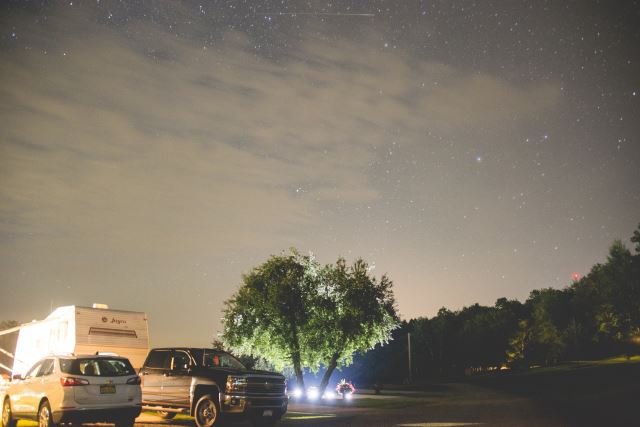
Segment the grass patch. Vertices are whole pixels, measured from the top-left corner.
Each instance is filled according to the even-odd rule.
[[[429,402],[429,400],[423,397],[401,396],[396,396],[383,399],[369,398],[359,398],[344,406],[351,406],[356,408],[373,409],[401,409],[411,407],[418,405],[423,405]]]
[[[320,419],[325,419],[336,418],[336,414],[319,414],[311,413],[291,412],[287,412],[284,417],[284,419],[292,421],[299,421],[304,420],[306,421]]]
[[[555,366],[530,369],[521,371],[499,372],[468,379],[469,382],[532,399],[565,416],[569,425],[608,425],[637,425],[637,398],[640,394],[640,356],[630,358],[614,358],[597,361],[580,361],[565,363]]]

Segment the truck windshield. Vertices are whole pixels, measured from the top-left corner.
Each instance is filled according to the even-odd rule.
[[[246,370],[245,366],[233,356],[227,353],[215,350],[208,350],[204,349],[197,352],[194,356],[196,356],[197,360],[202,361],[204,367],[220,367],[237,369],[242,370]]]

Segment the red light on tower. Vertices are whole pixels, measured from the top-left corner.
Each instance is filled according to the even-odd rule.
[[[571,278],[573,282],[576,282],[580,280],[581,279],[581,275],[579,273],[575,272],[574,271],[571,275]]]

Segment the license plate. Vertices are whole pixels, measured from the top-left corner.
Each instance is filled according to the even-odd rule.
[[[112,394],[116,392],[116,386],[112,384],[102,384],[104,385],[100,385],[100,393],[103,394]]]
[[[267,410],[264,410],[263,412],[263,416],[268,417],[274,416],[273,415],[273,410],[269,410],[271,409]]]

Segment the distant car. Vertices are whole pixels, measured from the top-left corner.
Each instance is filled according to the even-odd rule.
[[[34,364],[23,377],[16,375],[6,391],[2,406],[2,427],[15,427],[18,419],[29,419],[38,421],[39,427],[53,427],[59,423],[105,422],[115,423],[117,427],[131,427],[141,411],[141,396],[140,379],[127,358],[111,355],[47,356]]]

